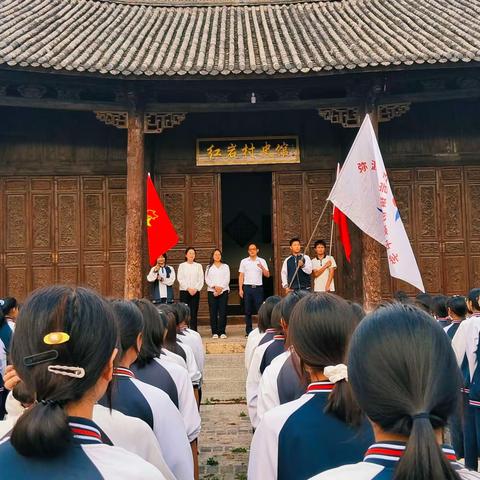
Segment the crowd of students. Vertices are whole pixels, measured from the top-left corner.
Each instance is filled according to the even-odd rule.
[[[248,478],[252,480],[275,479],[389,480],[466,479],[480,478],[476,471],[480,447],[480,368],[477,357],[480,328],[480,289],[474,289],[466,297],[419,294],[414,300],[398,291],[394,303],[384,303],[366,317],[361,306],[331,294],[295,291],[283,298],[269,297],[259,310],[259,326],[248,338],[245,355],[248,412],[254,433],[249,456]],[[445,444],[446,438],[453,442],[454,448]],[[464,458],[464,465],[456,461]]]
[[[311,293],[301,289],[282,297],[268,297],[259,309],[258,327],[248,337],[245,353],[248,412],[254,430],[248,468],[248,479],[417,480],[480,479],[476,471],[480,445],[480,368],[477,357],[480,332],[480,289],[473,289],[466,298],[420,295],[413,301],[399,292],[395,302],[382,304],[366,317],[362,308],[331,293]],[[13,479],[198,479],[197,441],[201,424],[199,410],[204,362],[203,344],[198,333],[188,328],[189,308],[185,303],[154,305],[148,300],[106,300],[89,289],[53,286],[34,291],[19,311],[15,299],[0,299],[0,331],[6,419],[0,422],[0,472]]]
[[[201,426],[199,410],[204,361],[204,351],[200,335],[188,328],[189,310],[184,304],[164,305],[159,310],[148,300],[106,300],[89,289],[60,286],[50,286],[36,291],[28,298],[17,316],[15,311],[10,325],[4,315],[0,315],[0,332],[3,345],[2,378],[6,384],[4,390],[6,419],[0,422],[0,478],[25,479],[41,478],[62,479],[176,479],[191,480],[198,477],[198,461],[197,442]],[[3,299],[0,303],[3,308],[9,299]]]

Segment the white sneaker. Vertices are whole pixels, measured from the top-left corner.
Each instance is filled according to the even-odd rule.
[[[220,338],[225,339],[227,338],[227,335],[225,334],[221,334]]]
[[[214,334],[213,336],[212,334],[212,339],[218,339],[219,338],[218,334]]]

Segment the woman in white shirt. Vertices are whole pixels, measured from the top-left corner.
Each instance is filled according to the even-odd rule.
[[[177,277],[179,283],[180,297],[180,302],[185,303],[189,306],[190,312],[190,328],[196,331],[197,329],[197,318],[200,296],[200,291],[203,287],[204,283],[204,277],[202,265],[196,262],[195,263],[196,251],[194,247],[188,247],[185,251],[185,259],[186,261],[179,265]]]
[[[227,338],[225,331],[227,319],[227,314],[226,312],[228,300],[230,276],[230,270],[228,265],[222,262],[222,253],[219,249],[215,249],[212,254],[209,264],[206,269],[205,274],[205,282],[208,288],[208,301],[210,316],[210,322],[212,334],[212,338]]]

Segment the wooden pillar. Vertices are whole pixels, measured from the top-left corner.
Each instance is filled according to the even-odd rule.
[[[383,247],[375,240],[362,232],[362,274],[363,296],[363,303],[366,311],[371,311],[378,305],[381,300],[381,252]],[[377,110],[375,106],[374,108],[368,108],[373,127],[378,139],[378,125]]]
[[[126,228],[126,253],[125,276],[125,298],[130,299],[143,297],[144,262],[143,261],[145,240],[146,196],[145,161],[144,156],[144,112],[136,99],[132,99],[132,104],[128,116],[127,174],[127,194],[126,205],[127,209]]]

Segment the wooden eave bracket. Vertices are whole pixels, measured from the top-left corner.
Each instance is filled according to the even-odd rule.
[[[356,128],[360,127],[362,118],[360,107],[330,107],[328,108],[322,108],[318,109],[319,115],[324,119],[331,122],[333,124],[339,124],[345,128]],[[382,104],[377,106],[377,111],[378,123],[387,122],[395,118],[397,118],[408,112],[410,108],[411,102],[405,102],[401,103],[394,103]]]
[[[186,113],[175,113],[153,112],[146,112],[144,115],[144,133],[148,134],[155,133],[161,133],[166,129],[171,129],[181,124],[186,119]],[[126,111],[119,112],[111,111],[95,111],[96,118],[107,125],[110,125],[120,129],[124,129],[128,128],[128,112]]]

